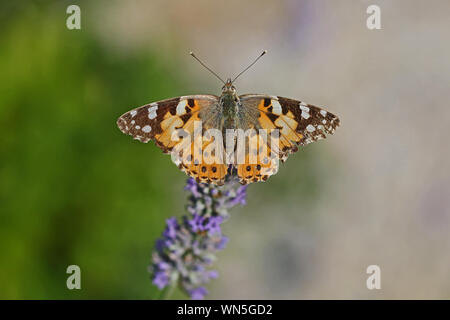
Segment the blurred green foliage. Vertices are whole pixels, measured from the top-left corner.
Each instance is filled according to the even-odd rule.
[[[156,292],[146,269],[155,238],[161,233],[166,217],[183,211],[183,202],[170,201],[175,195],[184,200],[185,196],[182,192],[185,177],[159,149],[133,140],[119,131],[115,123],[118,116],[132,108],[149,102],[179,94],[182,86],[175,73],[176,65],[166,65],[153,50],[127,54],[115,53],[100,44],[89,32],[70,31],[65,28],[65,6],[60,6],[58,11],[29,6],[11,13],[0,31],[0,159],[0,298],[56,298],[60,299],[81,298],[152,298]],[[71,264],[80,265],[82,275],[82,290],[69,291],[66,287],[66,267]],[[175,181],[171,184],[161,183],[166,180]]]

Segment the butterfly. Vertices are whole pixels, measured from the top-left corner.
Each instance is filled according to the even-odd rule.
[[[315,141],[326,138],[326,134],[333,134],[340,123],[339,117],[328,111],[298,100],[262,94],[250,94],[238,95],[233,82],[267,52],[265,50],[258,58],[235,78],[224,81],[205,65],[192,53],[190,54],[224,83],[221,95],[188,95],[150,103],[127,112],[118,118],[117,125],[121,131],[144,143],[153,140],[162,151],[173,155],[172,159],[180,169],[200,183],[223,185],[228,175],[237,175],[240,183],[244,184],[266,180],[278,171],[278,160],[285,161],[290,154],[298,151],[298,146],[303,146]]]

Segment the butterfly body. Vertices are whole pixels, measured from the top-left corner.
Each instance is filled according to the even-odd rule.
[[[231,83],[231,80],[228,80],[224,86],[222,92],[221,97],[220,95],[218,106],[222,114],[223,120],[223,129],[231,129],[235,128],[238,121],[239,104],[240,104],[239,98],[234,87]]]
[[[199,182],[222,185],[227,174],[237,174],[242,184],[266,180],[278,171],[278,160],[285,161],[289,154],[296,152],[300,146],[325,138],[327,134],[332,134],[339,125],[338,117],[326,110],[295,100],[282,97],[258,94],[246,94],[239,96],[229,78],[222,89],[222,93],[219,97],[214,95],[192,95],[155,102],[132,110],[119,117],[117,124],[121,131],[142,142],[154,141],[166,153],[178,154],[174,161],[180,169]],[[277,132],[277,140],[271,138],[273,132]],[[244,139],[240,141],[239,129],[243,134]],[[232,147],[228,149],[228,142]]]

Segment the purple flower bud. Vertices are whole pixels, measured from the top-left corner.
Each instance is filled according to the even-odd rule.
[[[175,217],[173,217],[166,220],[167,227],[163,234],[166,238],[173,239],[175,238],[177,233],[176,233],[178,228],[178,224]]]
[[[215,216],[217,217],[210,217],[208,222],[206,230],[211,234],[217,233],[220,234],[221,232],[220,225],[223,221],[223,217],[219,216]]]
[[[153,283],[160,289],[162,289],[169,284],[169,279],[165,272],[158,271],[160,272],[156,272],[153,279]]]

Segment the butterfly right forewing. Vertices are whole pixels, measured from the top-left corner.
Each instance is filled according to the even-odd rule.
[[[326,134],[332,134],[340,123],[339,118],[327,110],[295,100],[282,97],[256,94],[248,94],[240,96],[240,102],[245,110],[254,110],[251,112],[245,111],[250,114],[257,110],[258,114],[257,118],[253,117],[247,117],[250,123],[244,125],[247,127],[252,127],[270,130],[279,130],[279,135],[276,148],[272,145],[269,147],[279,160],[285,161],[290,154],[298,151],[298,145],[302,146],[326,137]],[[238,175],[242,183],[247,183],[264,180],[278,171],[278,162],[271,160],[268,168],[263,168],[264,163],[260,162],[255,166],[251,163],[247,161],[237,166]],[[260,170],[265,169],[265,173]]]

